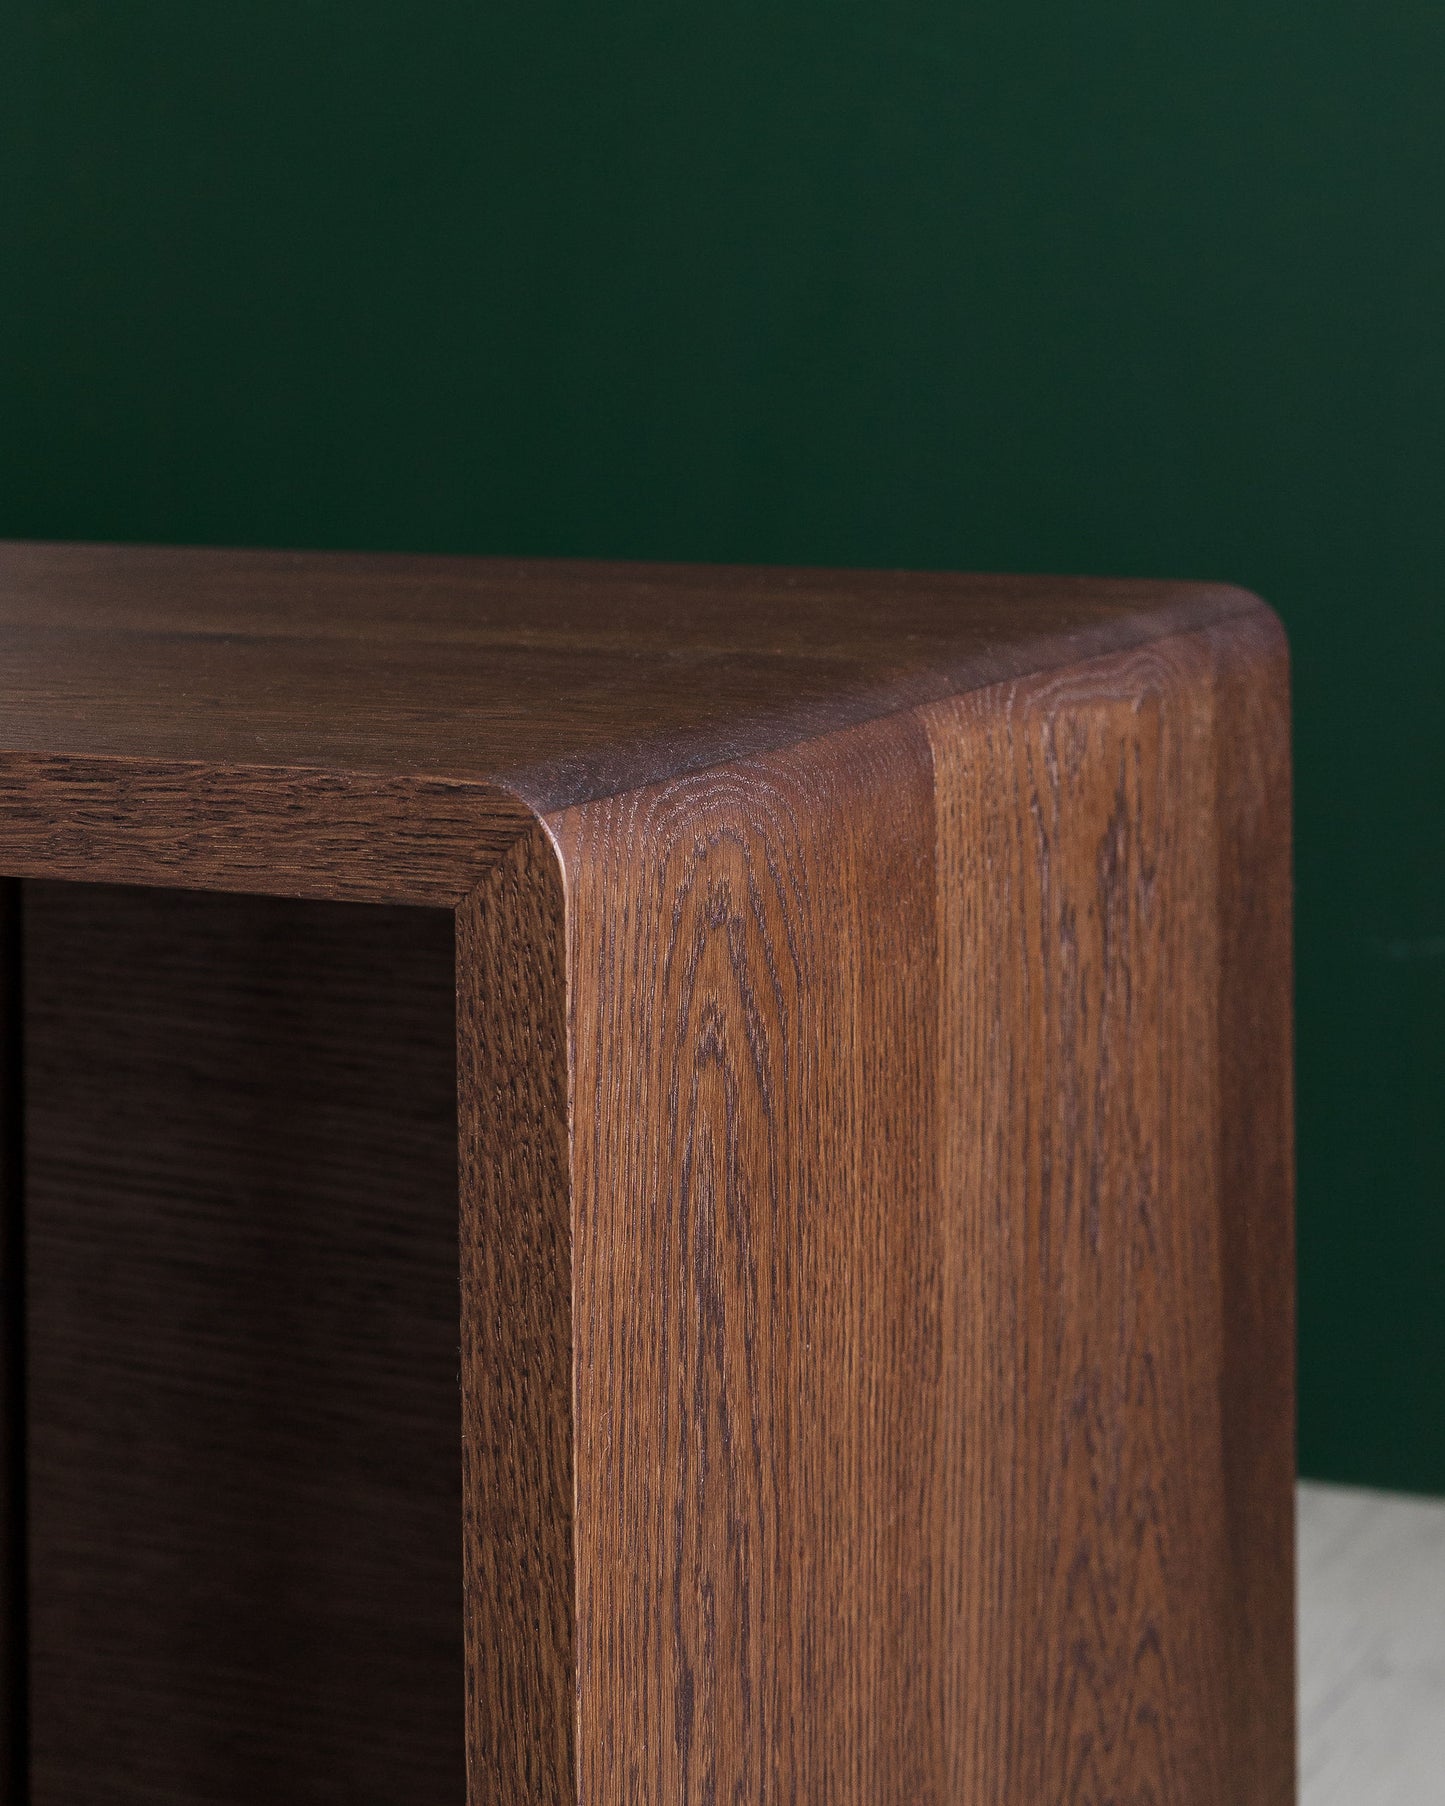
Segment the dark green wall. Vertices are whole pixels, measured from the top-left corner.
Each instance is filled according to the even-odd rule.
[[[1445,14],[1434,1],[995,0],[987,7],[909,0],[439,4],[439,0],[9,0],[0,27],[0,532],[16,535],[1129,572],[1236,578],[1275,602],[1294,638],[1297,692],[1303,1457],[1307,1472],[1445,1491],[1445,862],[1442,858],[1445,630]]]

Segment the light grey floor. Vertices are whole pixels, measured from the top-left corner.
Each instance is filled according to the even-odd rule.
[[[1445,1502],[1302,1482],[1299,1495],[1301,1797],[1304,1806],[1445,1806]]]

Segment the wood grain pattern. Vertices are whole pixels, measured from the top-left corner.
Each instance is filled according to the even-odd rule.
[[[452,925],[446,913],[42,884],[27,887],[33,1769],[31,1806],[220,1806],[461,1800],[464,1792]]]
[[[43,927],[27,976],[33,1049],[34,1471],[47,1522],[33,1540],[36,1801],[459,1798],[464,1745],[470,1806],[1283,1806],[1292,1796],[1292,1347],[1287,677],[1278,626],[1255,600],[1223,586],[94,548],[0,548],[0,869],[24,878]],[[320,1592],[225,1595],[236,1630],[205,1641],[175,1576],[253,1574],[300,1485]],[[429,1479],[372,1488],[350,1455],[379,1434]],[[133,1435],[138,1380],[176,1429],[163,1460]],[[264,1306],[277,1260],[312,1278],[283,1325]],[[312,1067],[347,1077],[349,1103],[310,1117]],[[326,1438],[294,1437],[293,1393],[324,1412]],[[322,1502],[362,1539],[322,1549]],[[400,1204],[408,1226],[382,1248],[374,1214]],[[134,1241],[135,1273],[104,1254],[118,1228]],[[244,895],[92,890],[119,881]],[[335,1300],[320,1285],[320,1250],[344,1280]]]
[[[1213,732],[1207,647],[1179,638],[1136,653],[971,697],[929,712],[940,789],[940,904],[957,971],[944,1042],[946,1196],[961,1211],[956,1352],[961,1419],[974,1430],[964,1492],[963,1572],[976,1581],[959,1594],[957,1703],[985,1672],[999,1691],[986,1711],[973,1704],[953,1783],[956,1798],[1168,1801],[1191,1806],[1236,1799],[1285,1805],[1232,1759],[1221,1693],[1234,1660],[1225,1593],[1220,1177],[1215,1163],[1217,946]]]
[[[0,752],[241,768],[468,781],[496,786],[544,813],[784,745],[967,689],[1248,613],[1255,602],[1228,586],[896,572],[853,572],[12,544],[0,546]]]
[[[925,740],[907,721],[571,812],[554,823],[570,875],[574,1121],[580,1799],[679,1801],[932,1799],[936,1557],[945,1526],[928,1507],[924,1486],[938,1404],[925,1385],[938,1334],[936,1189],[927,1037],[937,971],[932,922],[931,789]]]
[[[491,786],[414,778],[358,778],[352,774],[0,753],[0,844],[12,876],[144,885],[454,908],[535,818],[521,803]]]
[[[539,829],[516,843],[457,913],[457,1009],[461,1198],[462,1353],[467,1748],[472,1801],[549,1806],[575,1798],[575,1617],[570,1195],[568,1181],[568,1077],[561,875],[552,848]]]
[[[1294,1720],[1295,1696],[1295,1345],[1294,1226],[1290,748],[1288,654],[1279,624],[1263,612],[1209,637],[1215,656],[1218,829],[1216,848],[1219,908],[1218,1165],[1221,1200],[1221,1265],[1225,1337],[1221,1406],[1226,1433],[1224,1478],[1230,1659],[1226,1666],[1235,1761],[1240,1772],[1257,1776],[1261,1797],[1271,1801],[1295,1798],[1295,1744],[1277,1731]]]
[[[1280,1158],[1283,1067],[1251,1130],[1222,1123],[1222,1088],[1246,1061],[1240,1023],[1249,986],[1238,911],[1257,879],[1276,918],[1286,895],[1272,835],[1285,802],[1238,772],[1236,688],[1279,722],[1278,668],[1251,636],[1176,638],[553,818],[569,875],[574,1079],[580,1799],[1220,1803],[1280,1806],[1293,1795],[1288,1596],[1288,1173]],[[1244,1212],[1259,1266],[1244,1283],[1227,1275]],[[1240,835],[1250,835],[1268,869],[1240,870]],[[1271,1378],[1246,1405],[1244,1375],[1266,1362]]]

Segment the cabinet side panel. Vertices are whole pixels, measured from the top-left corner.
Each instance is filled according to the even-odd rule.
[[[575,1800],[575,1615],[573,1549],[571,1270],[562,882],[555,854],[540,829],[519,839],[457,912],[457,1002],[461,1202],[464,1548],[469,1796],[474,1806],[563,1806]]]
[[[1295,1715],[1295,1369],[1291,802],[1288,657],[1283,632],[1273,617],[1263,615],[1211,631],[1217,669],[1218,861],[1221,978],[1219,998],[1219,1147],[1225,1328],[1223,1387],[1225,1470],[1234,1659],[1229,1670],[1239,1773],[1257,1777],[1250,1806],[1292,1806],[1296,1796],[1294,1739],[1284,1736]]]
[[[308,1806],[460,1799],[464,1788],[452,917],[446,912],[35,883],[26,893],[34,1806]]]
[[[950,1227],[938,1211],[935,1108],[937,965],[932,778],[926,741],[907,715],[790,750],[567,812],[554,820],[569,877],[576,1224],[579,1774],[581,1798],[602,1803],[829,1802],[834,1806],[929,1806],[946,1801],[950,1653],[959,1579],[954,1549],[962,1447],[949,1334]]]
[[[1240,1185],[1278,1222],[1289,1201],[1221,1129],[1233,1097],[1220,1065],[1223,953],[1238,924],[1221,925],[1220,873],[1232,874],[1238,850],[1221,829],[1214,649],[1204,637],[1181,639],[985,692],[927,711],[938,766],[941,930],[949,956],[941,1040],[945,1192],[962,1231],[959,1359],[971,1442],[962,1539],[969,1584],[962,1618],[954,1798],[1030,1806],[1041,1800],[1168,1802],[1173,1806],[1285,1806],[1275,1781],[1293,1746],[1288,1664],[1275,1644],[1278,1590],[1254,1557],[1274,1540],[1240,1520],[1242,1465],[1258,1454],[1268,1471],[1268,1513],[1289,1510],[1288,1428],[1240,1403],[1250,1365],[1270,1399],[1289,1389],[1290,1358],[1273,1329],[1243,1347],[1233,1264],[1247,1254],[1227,1222]],[[1272,1622],[1265,1661],[1252,1656],[1244,1616],[1257,1602]],[[1279,1090],[1277,1028],[1254,1055],[1256,1081]],[[1287,1317],[1289,1275],[1276,1264],[1252,1282]],[[1243,1700],[1251,1680],[1267,1686],[1265,1703]],[[1278,1432],[1279,1451],[1254,1446]]]

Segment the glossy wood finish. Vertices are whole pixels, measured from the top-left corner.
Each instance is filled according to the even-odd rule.
[[[0,866],[14,874],[445,905],[455,912],[461,1312],[460,1495],[469,1799],[481,1802],[1087,1803],[1282,1806],[1293,1797],[1287,678],[1278,628],[1258,602],[1231,589],[1070,581],[23,547],[0,557]],[[243,1767],[176,1801],[252,1799]],[[83,1108],[49,1067],[54,1122]]]

